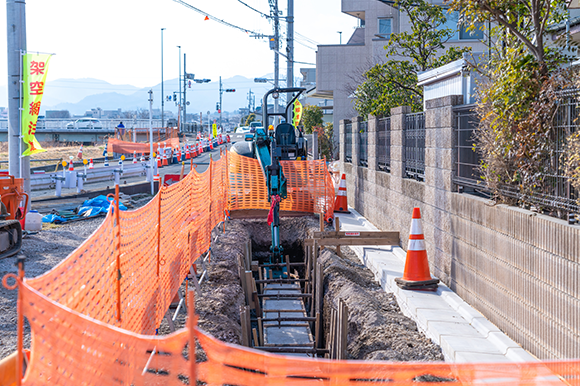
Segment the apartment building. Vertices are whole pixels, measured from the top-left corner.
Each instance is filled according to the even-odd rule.
[[[407,16],[398,9],[392,6],[392,1],[382,0],[341,0],[341,8],[342,12],[358,19],[358,26],[345,44],[319,45],[317,53],[316,66],[316,89],[308,95],[312,97],[333,100],[333,117],[334,127],[338,128],[339,120],[351,118],[356,115],[352,96],[352,92],[360,81],[361,74],[374,65],[387,60],[384,47],[387,43],[391,33],[397,33],[410,30],[410,24]],[[482,31],[470,34],[458,25],[458,14],[449,13],[446,27],[455,29],[456,33],[447,45],[471,47],[473,52],[482,52],[486,49],[481,40],[484,36]],[[433,4],[443,5],[443,1],[433,1]],[[338,130],[335,130],[335,141],[338,142]],[[328,26],[334,28],[340,29],[340,26]]]

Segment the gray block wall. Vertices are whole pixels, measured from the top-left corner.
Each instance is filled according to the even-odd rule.
[[[420,208],[431,272],[445,283],[523,347],[541,359],[580,358],[580,227],[569,225],[564,221],[515,207],[496,205],[493,201],[472,195],[457,193],[453,181],[456,156],[456,120],[452,107],[462,102],[459,95],[427,101],[425,115],[425,182],[404,178],[404,133],[405,115],[410,113],[409,107],[399,107],[391,110],[391,173],[377,170],[377,117],[368,116],[368,167],[359,166],[358,125],[362,118],[353,118],[353,136],[352,163],[344,163],[344,121],[340,123],[341,170],[346,173],[348,203],[380,229],[400,231],[401,245],[406,250],[412,210],[415,206]]]

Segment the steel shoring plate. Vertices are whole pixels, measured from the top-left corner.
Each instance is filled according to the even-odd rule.
[[[313,340],[308,322],[292,321],[281,321],[280,323],[276,322],[264,322],[264,346],[276,347],[313,348]],[[276,299],[276,294],[301,294],[300,287],[295,284],[268,284],[264,289],[264,294],[272,295],[272,298],[264,298],[263,315],[264,318],[293,317],[305,317],[307,316],[302,298],[290,299],[292,298]],[[303,356],[307,354],[294,354]],[[283,310],[283,312],[278,312],[278,310]]]

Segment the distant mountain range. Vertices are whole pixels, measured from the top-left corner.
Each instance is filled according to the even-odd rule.
[[[161,109],[160,101],[161,85],[157,84],[152,87],[140,88],[129,85],[114,85],[99,79],[85,78],[83,79],[58,79],[47,83],[41,109],[41,116],[47,110],[67,110],[73,115],[82,115],[87,111],[98,107],[104,110],[128,110],[149,109],[148,92],[152,88],[154,97],[153,109]],[[235,89],[236,92],[223,93],[222,102],[224,111],[232,111],[248,106],[248,92],[252,90],[257,106],[261,105],[261,99],[264,93],[273,87],[269,84],[257,83],[252,79],[241,76],[235,76],[230,78],[222,80],[223,89]],[[219,100],[219,79],[213,79],[210,83],[198,84],[193,82],[186,88],[187,100],[191,103],[187,108],[187,113],[216,112],[216,104]],[[164,96],[172,96],[175,91],[178,99],[179,81],[175,78],[164,81]],[[0,86],[0,107],[7,107],[7,86]],[[177,113],[175,102],[165,100],[163,109]],[[272,78],[270,73],[263,78]]]

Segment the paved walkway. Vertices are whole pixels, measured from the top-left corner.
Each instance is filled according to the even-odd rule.
[[[404,314],[416,321],[419,329],[435,342],[440,345],[446,360],[450,362],[530,362],[538,360],[508,337],[482,315],[463,300],[445,285],[440,283],[437,292],[401,290],[393,280],[403,275],[406,253],[403,249],[397,246],[374,246],[372,247],[351,247],[364,264],[371,270],[385,291],[394,293]],[[336,214],[340,219],[340,226],[342,231],[378,231],[378,229],[350,207],[351,214]]]

